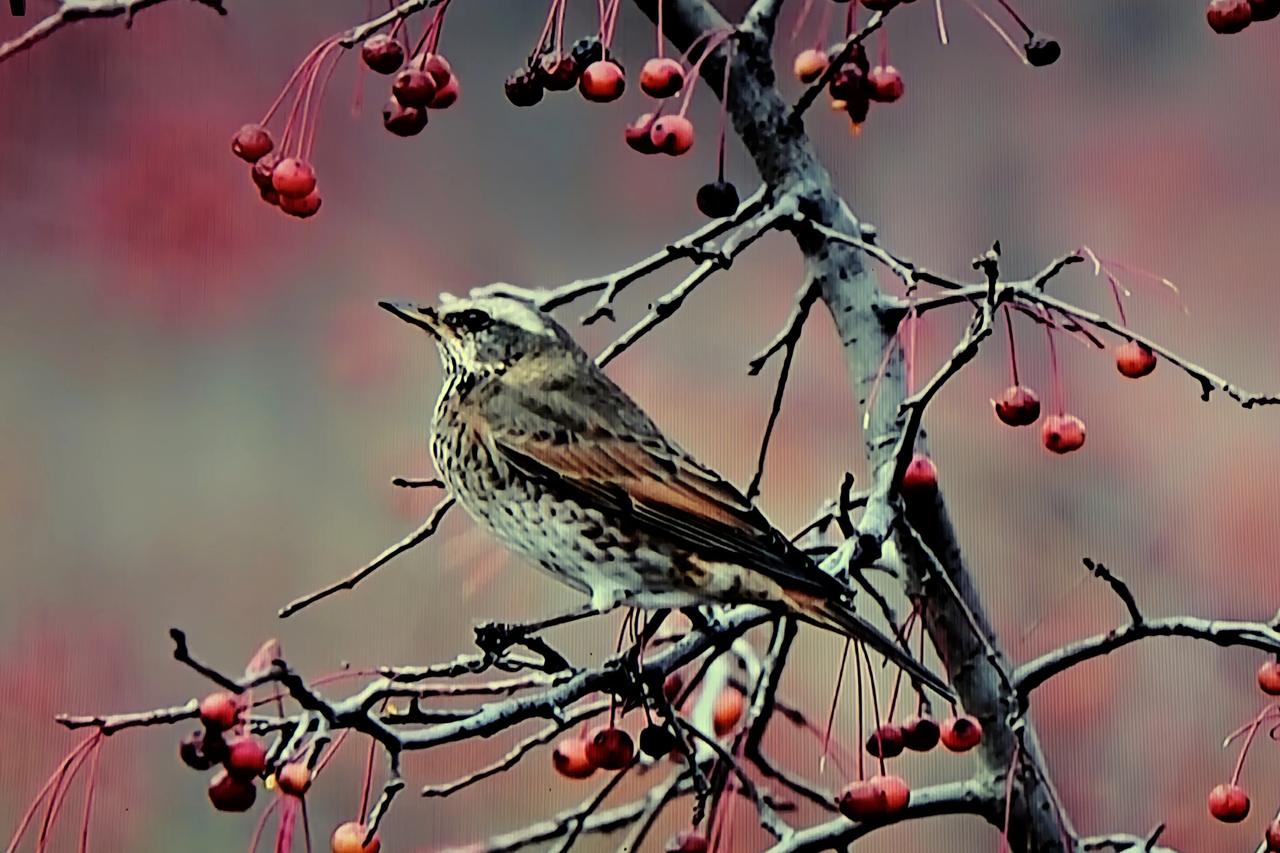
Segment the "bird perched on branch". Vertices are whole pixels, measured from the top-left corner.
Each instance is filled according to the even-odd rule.
[[[467,512],[505,544],[591,599],[593,608],[603,611],[621,605],[652,609],[712,604],[751,604],[786,612],[864,643],[947,697],[947,686],[887,636],[854,612],[847,587],[824,571],[774,527],[738,489],[669,440],[631,398],[606,376],[560,324],[529,302],[503,295],[468,299],[445,297],[438,308],[383,301],[381,307],[432,335],[438,346],[446,377],[433,416],[431,451],[438,473]]]

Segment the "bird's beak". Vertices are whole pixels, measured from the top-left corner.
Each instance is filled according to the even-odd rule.
[[[440,338],[440,328],[439,319],[434,309],[428,306],[422,307],[406,302],[399,302],[379,301],[379,306],[408,323],[420,327],[436,338]]]

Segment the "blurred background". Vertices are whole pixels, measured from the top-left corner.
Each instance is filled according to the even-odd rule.
[[[344,59],[324,101],[314,157],[325,205],[312,221],[296,221],[261,203],[228,139],[241,124],[258,119],[311,45],[363,18],[364,2],[231,2],[225,19],[194,3],[163,4],[134,21],[81,22],[0,67],[0,739],[0,829],[6,834],[75,737],[52,723],[53,713],[132,710],[182,703],[208,686],[171,659],[167,627],[184,627],[197,653],[234,673],[269,636],[302,671],[443,660],[468,649],[473,622],[532,618],[564,609],[572,594],[500,551],[455,511],[435,539],[348,591],[283,622],[274,615],[283,602],[347,573],[416,526],[437,496],[392,489],[392,476],[431,474],[425,432],[441,375],[429,340],[374,307],[380,297],[425,299],[495,280],[546,287],[620,268],[701,224],[692,194],[714,175],[716,102],[704,88],[691,106],[700,141],[684,158],[642,157],[623,146],[621,128],[646,108],[633,77],[653,49],[653,27],[624,2],[616,46],[633,82],[621,103],[589,106],[571,92],[519,111],[502,98],[501,82],[532,48],[546,10],[539,3],[492,0],[455,4],[441,46],[462,82],[461,100],[414,139],[393,138],[379,124],[387,83]],[[893,15],[888,55],[906,78],[903,101],[874,109],[860,136],[820,104],[807,123],[854,210],[879,227],[885,244],[939,272],[965,277],[971,259],[999,238],[1008,275],[1027,275],[1077,245],[1176,281],[1187,312],[1158,285],[1130,275],[1129,322],[1251,390],[1279,387],[1280,223],[1280,26],[1260,25],[1229,39],[1209,32],[1200,3],[1027,1],[1021,11],[1064,44],[1063,60],[1046,70],[1024,68],[965,3],[946,3],[952,44],[940,46],[927,2]],[[1005,343],[994,341],[929,409],[932,449],[969,559],[1009,654],[1020,661],[1124,617],[1107,589],[1082,579],[1081,556],[1100,560],[1128,579],[1147,613],[1267,619],[1280,605],[1275,475],[1280,468],[1280,413],[1199,400],[1198,385],[1166,364],[1140,383],[1121,379],[1108,354],[1060,341],[1067,407],[1088,422],[1088,445],[1070,458],[1047,455],[1033,431],[996,424],[988,401],[1008,383]],[[1243,772],[1256,812],[1241,828],[1213,823],[1203,800],[1235,762],[1221,738],[1259,710],[1255,654],[1172,640],[1139,645],[1075,670],[1037,692],[1032,712],[1066,805],[1083,832],[1143,831],[1167,821],[1166,841],[1187,851],[1251,849],[1280,800],[1275,744],[1263,739]],[[614,364],[610,372],[678,441],[743,486],[750,477],[778,366],[749,379],[746,364],[787,318],[801,265],[788,237],[770,237],[700,289],[680,313]],[[105,744],[93,837],[98,850],[227,850],[245,846],[254,820],[212,813],[200,778],[174,760],[179,728],[124,733]],[[800,349],[763,483],[762,507],[785,530],[801,525],[859,462],[859,421],[828,316],[815,311]],[[498,779],[441,801],[402,796],[383,830],[386,851],[430,849],[516,828],[586,798],[598,783],[561,780],[543,750]],[[869,851],[994,850],[998,834],[974,820],[948,817],[882,830],[858,846]],[[830,699],[840,645],[806,630],[784,686],[792,701],[821,720]],[[318,833],[354,816],[365,746],[351,741],[309,799]],[[577,326],[578,306],[560,312],[597,352],[684,273],[675,267],[634,286],[619,306],[619,325]],[[498,738],[406,759],[409,786],[448,779],[507,748]],[[1043,333],[1025,323],[1017,329],[1024,379],[1052,400]],[[968,775],[972,758],[933,754],[898,761],[913,785]],[[964,311],[923,322],[919,369],[930,370],[957,339]],[[1082,265],[1063,278],[1057,292],[1112,316],[1107,286]],[[608,654],[618,624],[612,619],[558,636],[580,661]],[[795,771],[816,775],[816,741],[780,731],[769,749]],[[795,0],[780,24],[779,67],[817,39],[817,13],[794,39]],[[729,140],[728,175],[748,195],[756,181],[741,146]],[[594,3],[570,3],[569,37],[591,32]],[[746,806],[738,808],[740,850],[764,843]],[[689,818],[677,805],[649,839],[654,850]],[[78,793],[52,849],[75,849]],[[33,0],[27,21],[0,18],[0,40],[52,6]],[[835,736],[856,745],[850,704],[843,703]],[[820,783],[835,789],[847,780],[830,765]],[[618,839],[584,842],[584,849],[612,850]],[[716,0],[734,16],[745,3]]]

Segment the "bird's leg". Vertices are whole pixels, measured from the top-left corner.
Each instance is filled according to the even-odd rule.
[[[524,623],[504,623],[492,622],[481,624],[475,628],[476,645],[485,653],[494,665],[498,665],[509,648],[514,645],[521,645],[541,656],[543,660],[543,668],[550,672],[563,671],[571,668],[567,661],[544,641],[535,635],[544,630],[610,612],[622,602],[622,595],[602,603],[594,597],[592,602],[567,612],[534,622]]]

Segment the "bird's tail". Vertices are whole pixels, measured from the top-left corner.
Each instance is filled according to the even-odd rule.
[[[834,631],[855,641],[863,642],[873,651],[887,658],[890,662],[904,670],[918,682],[927,685],[948,701],[954,701],[954,694],[944,681],[927,669],[899,644],[856,613],[849,601],[832,598],[824,599],[806,599],[798,609],[801,616],[819,626]]]

